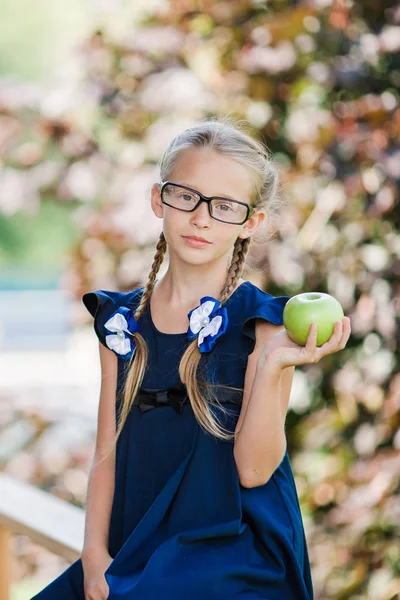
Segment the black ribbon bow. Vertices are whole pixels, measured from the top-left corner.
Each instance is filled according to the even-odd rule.
[[[184,402],[189,401],[185,385],[182,384],[177,386],[163,389],[148,389],[140,388],[134,402],[134,405],[138,406],[143,413],[156,407],[171,405],[178,414],[182,414]]]
[[[146,412],[154,408],[162,406],[170,406],[179,414],[181,414],[185,403],[189,401],[186,387],[183,383],[174,387],[158,389],[151,389],[139,388],[138,392],[134,401],[134,406],[138,406],[142,412]],[[219,402],[224,403],[241,404],[243,393],[241,390],[232,390],[228,388],[220,388],[218,391],[218,398]]]

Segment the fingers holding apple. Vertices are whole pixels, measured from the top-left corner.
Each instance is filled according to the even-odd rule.
[[[345,347],[350,336],[351,331],[350,320],[347,316],[341,321],[334,322],[333,332],[329,340],[319,347],[316,345],[317,339],[318,329],[317,325],[314,321],[310,326],[305,345],[301,345],[293,341],[285,329],[276,334],[267,344],[264,352],[260,356],[258,365],[262,368],[272,369],[280,372],[287,367],[318,363],[320,359],[329,354],[339,351]]]
[[[345,347],[350,336],[351,330],[351,326],[349,317],[344,317],[342,321],[335,321],[332,335],[327,342],[318,347],[316,343],[318,325],[314,322],[310,325],[309,333],[305,347],[306,352],[312,353],[317,360],[328,354],[341,350]]]
[[[289,337],[296,343],[302,346],[306,346],[312,323],[317,324],[316,331],[312,331],[312,336],[316,335],[315,342],[316,346],[321,347],[334,335],[335,322],[344,320],[344,312],[339,302],[332,296],[328,294],[320,292],[305,292],[307,293],[298,294],[289,299],[284,308],[283,315],[283,323]]]

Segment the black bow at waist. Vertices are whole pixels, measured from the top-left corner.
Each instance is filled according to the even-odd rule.
[[[151,389],[139,388],[138,392],[135,398],[133,405],[139,407],[143,413],[154,408],[162,406],[171,406],[178,414],[182,413],[184,404],[189,401],[185,384],[181,384],[173,387],[158,389]],[[234,390],[227,388],[219,388],[217,395],[218,401],[222,403],[231,403],[239,405],[241,404],[243,392],[240,390]]]

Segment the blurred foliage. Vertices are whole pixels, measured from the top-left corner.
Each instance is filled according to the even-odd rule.
[[[73,207],[64,206],[54,200],[47,202],[41,202],[32,214],[28,214],[22,211],[18,211],[10,216],[6,216],[0,213],[0,266],[9,267],[13,265],[21,264],[25,266],[41,264],[42,268],[50,266],[57,266],[65,261],[69,252],[77,241],[78,234],[70,217]]]
[[[35,0],[35,10],[32,10],[32,0],[1,0],[0,5],[0,76],[19,76],[32,81],[45,76],[49,69],[55,68],[58,62],[65,61],[71,44],[76,43],[89,31],[90,23],[90,16],[88,12],[88,3],[81,0],[70,0],[66,11],[64,0]]]
[[[204,116],[230,113],[246,119],[274,154],[282,176],[285,204],[275,224],[278,234],[267,246],[253,247],[250,263],[265,274],[265,286],[271,293],[292,295],[309,290],[334,294],[352,321],[352,335],[345,350],[296,371],[287,425],[289,449],[307,533],[316,599],[395,600],[400,588],[400,352],[400,233],[399,186],[400,164],[398,88],[400,83],[400,8],[389,1],[316,0],[308,2],[231,0],[172,0],[163,6],[155,6],[138,26],[112,27],[112,19],[81,45],[72,70],[58,72],[44,88],[3,80],[0,89],[0,209],[5,219],[29,211],[49,197],[72,207],[72,220],[81,232],[67,267],[66,280],[78,297],[89,288],[130,289],[145,281],[161,226],[149,208],[150,187],[158,178],[156,164],[172,135]]]

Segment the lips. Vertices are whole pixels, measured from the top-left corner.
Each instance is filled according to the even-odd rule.
[[[197,241],[208,243],[212,243],[203,238],[195,236],[181,236],[183,237],[190,240],[191,239]]]

